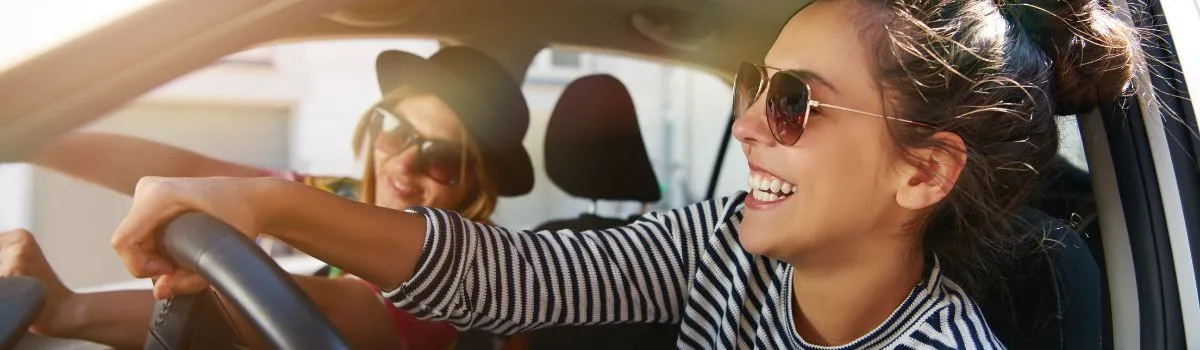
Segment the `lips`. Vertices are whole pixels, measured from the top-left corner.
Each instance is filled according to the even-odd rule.
[[[410,198],[419,195],[421,192],[416,186],[406,185],[395,179],[387,175],[386,182],[389,190],[398,197],[403,198]]]

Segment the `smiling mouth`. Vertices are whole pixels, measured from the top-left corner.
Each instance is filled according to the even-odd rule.
[[[766,203],[771,203],[781,201],[789,197],[798,191],[797,185],[789,183],[771,175],[767,174],[753,173],[749,179],[749,190],[751,196],[756,200]]]
[[[409,186],[405,186],[390,176],[386,178],[390,188],[397,196],[402,197],[410,197],[419,194],[417,190]]]

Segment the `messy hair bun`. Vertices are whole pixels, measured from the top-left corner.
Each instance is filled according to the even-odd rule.
[[[875,48],[873,73],[886,99],[887,112],[938,127],[937,131],[959,135],[962,145],[931,136],[929,130],[894,123],[889,129],[900,157],[915,167],[925,163],[914,150],[933,149],[966,154],[966,162],[949,195],[913,226],[921,228],[923,251],[938,256],[946,273],[976,296],[992,293],[1004,279],[1000,266],[1009,266],[1027,246],[1034,250],[1041,240],[1015,228],[1016,212],[1043,181],[1042,173],[1058,152],[1059,135],[1054,116],[1075,114],[1093,109],[1101,102],[1119,97],[1141,59],[1136,31],[1095,0],[858,0],[865,10],[856,13],[856,26],[866,47]]]
[[[1103,100],[1118,96],[1127,86],[1131,78],[1137,51],[1137,40],[1133,29],[1115,17],[1111,11],[1105,8],[1096,0],[1037,0],[1011,1],[999,0],[998,6],[1002,13],[1023,32],[1024,36],[1041,48],[1050,58],[1054,77],[1049,90],[1055,105],[1054,112],[1058,115],[1069,115],[1088,111],[1094,108]]]

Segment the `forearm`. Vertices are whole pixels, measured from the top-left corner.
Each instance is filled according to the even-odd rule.
[[[257,168],[219,160],[188,150],[147,140],[114,134],[91,132],[76,132],[61,137],[36,153],[29,161],[34,164],[126,194],[132,194],[138,180],[147,176],[178,177],[209,177],[214,176],[247,177],[261,176],[261,171]]]
[[[348,278],[333,279],[302,276],[296,276],[297,281],[345,338],[351,348],[374,349],[397,349],[401,347],[399,337],[387,312],[380,295],[368,287],[364,282]]]
[[[77,294],[68,298],[61,309],[63,314],[59,316],[62,320],[55,329],[48,330],[47,335],[63,338],[80,339],[109,345],[121,349],[140,349],[144,347],[150,320],[154,305],[154,300],[149,290],[134,290]]]
[[[349,279],[333,279],[304,276],[294,276],[299,286],[317,305],[320,310],[331,322],[353,349],[401,349],[400,341],[389,317],[386,313],[380,297],[361,282]],[[230,315],[235,326],[253,349],[269,349],[269,345],[243,315],[229,301],[221,304],[228,306],[226,312]]]
[[[77,294],[66,299],[57,325],[52,329],[46,329],[42,333],[54,337],[80,339],[112,346],[121,349],[140,349],[144,346],[155,301],[148,290],[106,292]],[[303,276],[295,276],[297,282],[354,348],[398,348],[399,340],[379,296],[360,282],[349,279],[328,279]],[[247,320],[234,307],[226,310],[239,330],[255,348],[266,348],[266,344]]]
[[[284,180],[262,179],[256,181],[256,207],[264,211],[264,231],[298,249],[386,289],[393,289],[410,278],[423,248],[426,225],[422,216],[356,202],[316,189]]]

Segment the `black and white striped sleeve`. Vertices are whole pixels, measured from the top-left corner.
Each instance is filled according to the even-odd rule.
[[[456,214],[428,208],[410,209],[428,218],[424,250],[412,278],[395,290],[383,293],[396,306],[424,319],[448,321],[461,329],[479,329],[504,334],[557,325],[588,325],[638,322],[675,323],[681,319],[690,281],[695,271],[701,245],[721,221],[727,200],[704,202],[664,213],[648,214],[630,225],[612,229],[576,232],[568,230],[534,232],[509,230],[467,221]]]

